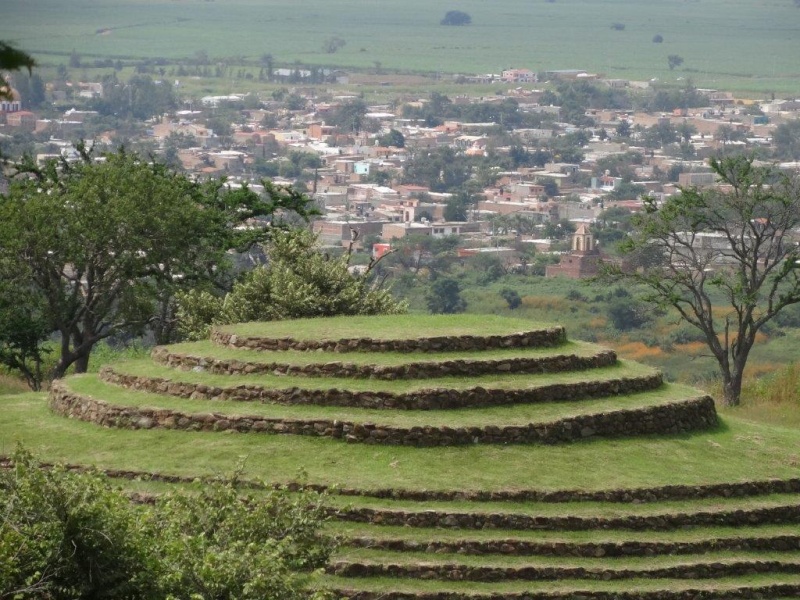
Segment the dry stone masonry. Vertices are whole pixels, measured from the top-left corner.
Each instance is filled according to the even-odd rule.
[[[112,428],[309,436],[353,444],[425,447],[524,444],[563,444],[595,439],[702,432],[718,425],[714,402],[709,396],[664,384],[661,374],[618,365],[614,352],[600,348],[576,351],[560,326],[495,336],[441,335],[400,340],[344,334],[341,339],[312,340],[248,335],[246,325],[214,330],[211,345],[155,348],[150,359],[159,367],[112,365],[101,370],[98,398],[78,391],[84,389],[69,379],[53,383],[48,400],[54,413]],[[786,479],[628,489],[564,489],[426,490],[389,487],[377,489],[337,487],[332,494],[370,498],[328,508],[343,552],[328,566],[327,585],[335,597],[357,600],[703,600],[799,597],[800,589],[800,477]],[[187,479],[167,474],[109,471],[109,476],[179,482]],[[615,503],[614,510],[571,511],[568,503]],[[519,509],[514,502],[565,503],[558,510]],[[492,416],[484,423],[462,417],[477,408]],[[508,416],[518,404],[525,404],[531,420]],[[152,407],[128,400],[137,393],[151,393]],[[302,406],[303,418],[285,418],[287,405]],[[326,490],[326,486],[294,483],[293,487]],[[136,494],[135,502],[153,502],[152,495]],[[411,385],[385,384],[368,380],[408,381]],[[696,508],[693,499],[720,499]],[[673,555],[680,559],[652,561],[640,559]],[[640,503],[655,504],[644,511],[632,506]],[[628,397],[612,406],[605,398]],[[447,384],[447,377],[460,380],[459,386]],[[435,507],[440,500],[459,504]],[[537,537],[535,531],[559,532]],[[252,488],[267,485],[243,481]],[[429,388],[421,382],[437,379]],[[382,581],[371,590],[374,577]]]
[[[317,351],[342,353],[342,361],[324,362],[271,359],[264,362],[188,355],[163,346],[152,353],[153,361],[185,373],[173,378],[128,374],[122,367],[104,367],[99,378],[115,387],[156,394],[163,398],[158,407],[129,406],[113,398],[88,398],[71,390],[68,381],[54,384],[50,393],[50,405],[55,412],[109,427],[140,429],[165,429],[301,435],[332,438],[352,443],[429,447],[480,444],[555,444],[599,437],[684,433],[710,428],[717,424],[714,404],[710,397],[691,397],[612,410],[594,409],[588,413],[521,424],[494,419],[496,425],[460,426],[456,415],[449,426],[434,425],[402,426],[381,424],[377,419],[285,418],[251,414],[244,408],[234,414],[214,412],[213,404],[223,401],[368,409],[416,411],[463,410],[600,398],[643,393],[663,387],[663,378],[657,371],[633,376],[592,376],[595,369],[616,365],[616,354],[604,349],[581,353],[557,351],[567,340],[563,327],[552,327],[502,335],[443,335],[413,339],[385,339],[362,337],[322,340],[244,336],[222,329],[212,332],[212,345],[275,352],[302,351],[312,358]],[[354,390],[341,383],[343,378],[399,379],[416,382],[451,377],[467,378],[484,375],[474,386],[424,388],[417,385],[407,391]],[[582,376],[567,383],[552,383],[493,386],[485,380],[495,375],[499,380],[511,374],[525,374],[530,379],[540,373],[564,373],[580,372]],[[322,384],[281,386],[236,382],[237,376],[258,373],[303,376]],[[207,385],[194,380],[185,370],[202,371],[229,376],[230,385]],[[169,408],[171,397],[210,402],[193,412]],[[397,364],[381,364],[380,354],[387,352],[408,354],[408,360]],[[499,360],[482,358],[482,351],[509,348],[509,356]],[[525,354],[534,348],[552,348],[546,355]],[[437,352],[436,359],[414,358],[428,352]],[[447,352],[461,352],[459,360],[447,359]],[[346,359],[356,353],[362,353],[359,362]],[[341,382],[326,387],[325,380]],[[364,352],[375,360],[363,360]],[[475,354],[464,359],[464,352]]]

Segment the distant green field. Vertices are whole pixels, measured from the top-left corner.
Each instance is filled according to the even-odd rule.
[[[279,64],[304,63],[374,69],[377,61],[383,68],[422,72],[461,73],[497,72],[508,67],[524,67],[539,71],[557,69],[584,69],[616,77],[670,81],[691,77],[700,86],[747,91],[795,94],[800,88],[800,10],[792,0],[515,0],[441,2],[425,0],[306,0],[299,2],[278,0],[2,0],[0,39],[12,41],[47,62],[63,62],[73,49],[84,57],[189,57],[202,50],[212,58],[239,57],[254,60],[269,52]],[[447,28],[438,24],[446,11],[455,8],[471,14],[472,26]],[[347,44],[333,55],[322,52],[323,41],[333,36],[343,37]],[[686,62],[673,72],[668,69],[667,55],[680,54]],[[656,34],[663,36],[663,44],[652,43]]]

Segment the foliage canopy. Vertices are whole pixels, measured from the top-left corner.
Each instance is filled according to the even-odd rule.
[[[32,57],[26,53],[21,51],[6,43],[0,40],[0,99],[11,99],[11,91],[9,86],[2,73],[4,71],[13,71],[25,68],[30,72],[35,63]]]
[[[322,495],[277,489],[258,496],[242,494],[235,479],[206,483],[196,489],[170,492],[150,506],[137,505],[99,473],[69,471],[62,467],[44,468],[27,452],[18,448],[12,456],[12,468],[0,472],[0,508],[4,517],[0,525],[0,597],[61,599],[88,598],[187,599],[191,598],[293,600],[321,597],[306,588],[311,573],[326,563],[334,544],[318,531],[325,519]]]
[[[725,402],[731,406],[739,403],[744,370],[757,333],[786,307],[800,302],[799,248],[791,236],[800,224],[800,186],[797,180],[771,167],[756,166],[751,158],[739,156],[710,161],[724,188],[705,190],[687,188],[661,205],[651,198],[646,201],[645,211],[632,219],[633,231],[622,247],[638,268],[625,270],[609,266],[605,276],[640,283],[648,290],[647,301],[676,310],[682,319],[699,330],[719,366]]]
[[[223,298],[206,291],[194,290],[179,295],[179,316],[181,330],[188,339],[207,339],[211,325],[255,321],[265,321],[340,315],[400,314],[406,311],[405,304],[394,300],[388,291],[379,287],[368,272],[361,274],[351,273],[349,269],[349,253],[337,258],[321,252],[316,237],[307,230],[276,232],[267,247],[268,265],[251,270]]]
[[[28,306],[37,309],[16,319],[29,333],[40,332],[43,315],[59,337],[60,357],[49,377],[61,377],[72,364],[78,373],[85,371],[92,348],[100,341],[119,334],[140,334],[146,327],[154,331],[158,342],[168,337],[172,322],[171,305],[175,291],[210,281],[219,283],[227,269],[229,248],[241,251],[269,237],[271,229],[263,221],[261,226],[237,227],[256,218],[269,218],[278,225],[283,212],[294,211],[306,218],[314,212],[307,197],[289,189],[277,188],[266,182],[264,197],[247,188],[229,191],[221,180],[199,185],[165,167],[121,150],[97,161],[81,146],[81,160],[74,163],[53,161],[40,168],[29,158],[20,165],[6,195],[0,197],[0,268],[3,272],[0,297],[8,304],[31,295]],[[16,360],[30,356],[30,336],[23,347],[8,333],[0,342],[0,356],[6,365],[16,367],[8,359],[7,349],[17,345]]]
[[[455,10],[451,10],[446,13],[444,17],[440,22],[441,25],[450,26],[462,26],[471,24],[472,20],[470,15],[466,12]]]

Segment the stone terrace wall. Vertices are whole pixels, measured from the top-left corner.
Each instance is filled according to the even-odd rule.
[[[328,566],[327,573],[344,577],[407,577],[423,579],[487,582],[522,580],[527,581],[552,581],[562,579],[573,579],[607,581],[630,579],[712,579],[737,576],[742,574],[775,573],[800,574],[800,563],[776,561],[753,560],[730,562],[696,562],[668,567],[634,569],[626,568],[542,567],[500,567],[474,566],[456,563],[436,564],[404,564],[349,562],[341,561]]]
[[[335,597],[350,600],[464,600],[468,598],[472,600],[649,600],[746,600],[772,598],[788,598],[800,595],[800,584],[770,584],[745,587],[746,586],[717,589],[660,590],[650,591],[603,591],[581,590],[579,594],[574,591],[532,592],[474,592],[467,595],[463,592],[435,591],[430,592],[396,591],[364,591],[336,588],[332,588]]]
[[[717,423],[713,400],[707,396],[670,404],[572,417],[546,423],[538,423],[521,426],[452,428],[448,427],[414,427],[408,428],[322,419],[307,420],[270,418],[248,415],[226,415],[215,413],[185,413],[168,409],[156,409],[112,405],[105,402],[71,392],[63,382],[54,382],[49,395],[51,409],[58,414],[110,427],[137,429],[161,428],[194,431],[230,431],[304,435],[335,438],[350,442],[387,445],[400,445],[421,447],[467,445],[478,443],[497,444],[560,443],[599,436],[631,436],[647,434],[669,434],[708,429]]]
[[[413,511],[361,507],[339,510],[336,515],[337,519],[344,521],[406,527],[460,529],[472,530],[491,529],[565,531],[581,531],[614,529],[637,531],[667,531],[696,526],[709,527],[728,527],[800,523],[800,504],[790,504],[768,507],[741,508],[685,513],[680,512],[646,515],[629,515],[613,517],[542,516],[514,513],[498,513],[439,511],[435,510]]]
[[[503,335],[487,336],[445,336],[400,340],[385,340],[369,338],[358,338],[334,340],[299,340],[288,338],[245,337],[215,329],[211,332],[211,341],[217,345],[255,350],[279,351],[284,350],[344,352],[430,352],[453,351],[476,351],[500,348],[547,347],[559,345],[566,341],[566,331],[562,326],[547,329]]]
[[[416,541],[405,539],[374,538],[365,536],[342,538],[345,546],[399,552],[425,552],[431,554],[444,553],[470,555],[498,554],[512,556],[547,556],[591,558],[666,555],[697,554],[726,551],[760,551],[771,552],[800,550],[800,535],[785,535],[773,536],[762,536],[721,538],[684,542],[661,542],[639,541],[578,543],[533,541],[519,539],[477,540],[473,539]]]
[[[463,501],[508,501],[513,502],[530,501],[551,503],[578,502],[643,503],[686,499],[747,497],[776,494],[792,494],[800,492],[800,478],[759,480],[728,483],[695,485],[673,485],[645,488],[627,488],[596,490],[558,490],[552,491],[528,489],[520,490],[416,490],[400,488],[352,488],[337,486],[333,490],[322,484],[300,484],[296,482],[270,484],[242,479],[238,480],[240,485],[253,489],[270,489],[285,486],[292,490],[306,489],[319,492],[332,492],[340,496],[357,496],[401,500],[434,501],[458,500]],[[198,478],[156,472],[124,469],[100,469],[102,473],[112,478],[136,479],[177,483],[194,483]],[[7,457],[0,457],[0,469],[12,468],[13,462]],[[79,471],[87,471],[86,465],[64,464],[65,469]],[[397,550],[419,550],[419,545],[411,547],[397,546]],[[52,468],[52,463],[42,462],[41,467]],[[794,549],[794,545],[787,548],[776,546],[776,550]],[[490,553],[503,553],[498,548]],[[786,536],[779,536],[771,540],[782,539]],[[564,547],[574,547],[572,543]],[[744,539],[737,536],[736,541]],[[682,553],[678,550],[672,553]]]
[[[618,361],[615,352],[603,349],[593,356],[579,356],[574,354],[540,357],[518,357],[496,360],[465,359],[430,362],[418,361],[395,365],[357,364],[338,361],[303,365],[277,362],[252,362],[229,359],[216,359],[172,352],[168,347],[156,347],[151,354],[154,362],[173,368],[207,371],[215,374],[240,375],[268,373],[297,376],[355,378],[368,378],[385,380],[430,378],[452,376],[471,376],[493,374],[501,375],[511,373],[529,374],[534,373],[555,373],[589,369],[614,365]]]
[[[334,388],[322,389],[308,389],[292,387],[281,389],[268,388],[252,384],[242,384],[224,388],[188,382],[123,374],[108,366],[101,369],[100,376],[103,381],[129,389],[184,398],[204,400],[272,403],[289,405],[343,406],[376,409],[431,410],[486,407],[525,403],[535,403],[587,398],[596,398],[655,390],[663,384],[661,372],[639,377],[621,378],[603,381],[591,381],[545,385],[529,389],[488,389],[477,387],[460,390],[441,388],[422,389],[406,393],[343,390]]]

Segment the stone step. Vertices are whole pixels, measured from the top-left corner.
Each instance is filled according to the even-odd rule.
[[[336,518],[343,521],[393,526],[474,530],[494,529],[515,530],[581,531],[594,530],[666,531],[690,527],[726,527],[800,523],[800,503],[794,498],[784,503],[765,505],[735,506],[716,509],[674,511],[646,514],[623,514],[607,517],[603,516],[549,515],[508,512],[487,512],[448,510],[403,510],[390,508],[352,507],[339,509],[335,514]]]
[[[663,377],[657,370],[626,362],[585,372],[571,372],[543,375],[510,375],[500,380],[491,376],[452,379],[442,378],[397,382],[263,375],[234,378],[203,373],[188,373],[152,365],[147,360],[102,367],[100,374],[102,380],[125,388],[183,398],[246,402],[256,401],[290,405],[309,404],[324,406],[344,406],[375,409],[434,410],[493,407],[529,403],[540,403],[624,395],[658,389],[663,383]]]
[[[510,581],[540,581],[570,579],[582,579],[602,581],[633,579],[716,579],[746,574],[800,574],[800,557],[795,553],[776,558],[773,554],[744,553],[737,556],[715,554],[674,557],[651,557],[645,560],[631,561],[617,558],[575,561],[564,560],[558,565],[551,561],[502,563],[485,557],[479,562],[466,563],[456,557],[431,557],[419,556],[399,562],[389,557],[347,557],[333,560],[326,570],[331,575],[354,578],[383,577],[485,582]]]
[[[336,536],[344,547],[359,548],[384,551],[437,554],[457,553],[468,556],[498,555],[515,556],[594,557],[618,557],[695,554],[722,551],[800,551],[800,533],[796,533],[796,526],[780,527],[777,533],[745,533],[721,536],[710,533],[703,539],[664,539],[653,536],[642,538],[609,541],[599,534],[592,541],[574,541],[566,539],[561,532],[561,539],[542,539],[541,532],[536,532],[540,539],[520,538],[517,532],[506,531],[492,539],[477,539],[469,537],[468,532],[459,532],[458,538],[442,539],[441,532],[437,540],[434,529],[428,539],[383,535],[370,535],[367,530],[377,528],[373,526],[364,529],[361,535],[345,534]],[[336,528],[330,531],[336,535]],[[761,529],[770,529],[769,525]]]
[[[318,586],[332,591],[337,598],[353,600],[715,600],[796,598],[800,596],[800,576],[788,574],[767,574],[720,578],[713,580],[657,580],[635,579],[608,582],[579,580],[493,582],[489,583],[381,578],[351,578],[328,576],[320,578]]]
[[[608,436],[614,437],[658,433],[679,433],[712,427],[717,423],[713,400],[709,397],[688,397],[681,395],[685,388],[665,386],[661,391],[606,400],[577,401],[554,407],[536,422],[535,413],[538,405],[486,409],[494,413],[467,411],[438,411],[398,412],[319,407],[248,404],[245,412],[240,404],[214,402],[215,413],[202,412],[210,407],[208,401],[182,399],[130,391],[97,382],[92,375],[57,382],[50,388],[50,407],[56,413],[106,426],[134,429],[162,428],[195,431],[229,431],[305,435],[334,438],[349,442],[426,447],[483,443],[508,444],[555,443]],[[477,425],[484,419],[499,425]]]
[[[478,351],[500,348],[557,346],[567,340],[563,326],[538,325],[523,319],[506,318],[490,315],[403,315],[394,316],[353,317],[320,319],[303,319],[280,322],[238,324],[213,328],[211,336],[212,343],[222,346],[255,350],[284,350],[344,352],[409,352]],[[381,332],[373,337],[371,332]]]
[[[506,375],[510,373],[556,373],[612,366],[617,362],[616,354],[611,350],[591,344],[570,342],[551,347],[537,348],[517,348],[471,352],[432,353],[427,354],[355,352],[343,356],[334,352],[264,351],[233,350],[217,347],[207,341],[156,347],[150,355],[156,363],[173,368],[224,375],[240,375],[267,374],[318,377],[348,377],[393,380],[398,379],[410,380],[431,378],[488,375]]]

